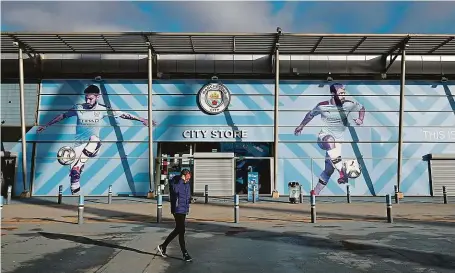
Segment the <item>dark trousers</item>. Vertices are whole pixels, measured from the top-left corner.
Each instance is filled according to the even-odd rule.
[[[179,237],[179,242],[182,253],[187,253],[186,248],[184,236],[185,234],[185,224],[186,214],[181,214],[175,213],[174,216],[175,221],[176,225],[174,229],[168,236],[163,244],[163,247],[166,248],[171,241],[178,235]]]

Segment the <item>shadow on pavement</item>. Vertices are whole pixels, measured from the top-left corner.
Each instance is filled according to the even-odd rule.
[[[119,215],[119,211],[103,208],[89,207],[85,206],[85,212],[105,217],[111,217],[117,219],[124,217],[131,221],[143,222],[145,218],[149,218],[151,222],[156,221],[156,217],[139,214],[132,212],[123,212]],[[317,212],[317,217],[325,218],[329,218],[332,220],[352,220],[380,222],[386,222],[386,209],[384,205],[384,216],[382,217],[374,215],[356,215],[344,213]],[[308,204],[292,204],[289,208],[256,207],[254,205],[240,206],[240,210],[245,209],[252,210],[294,213],[300,216],[306,216],[310,217],[310,209]],[[418,219],[411,219],[403,217],[394,216],[394,223],[408,223],[432,226],[455,227],[455,218],[451,216],[443,218],[445,221],[434,221]],[[29,204],[50,206],[51,207],[73,211],[77,215],[77,204],[57,204],[54,202],[47,200],[30,198],[28,199],[19,199],[20,203]],[[226,200],[226,202],[221,203],[212,201],[206,206],[227,207],[232,207],[233,203],[227,202],[231,200]],[[169,217],[169,218],[163,217],[166,220],[174,220]],[[163,198],[163,202],[168,202],[167,200]],[[203,205],[199,202],[197,203]]]
[[[234,227],[224,224],[213,222],[193,222],[188,228],[194,232],[205,233],[209,232],[225,236],[233,236],[253,240],[273,241],[279,239],[279,242],[322,249],[346,251],[365,256],[373,256],[417,263],[421,265],[449,269],[455,269],[455,257],[451,255],[445,254],[433,253],[396,247],[358,242],[353,242],[346,236],[341,235],[337,238],[329,238],[313,237],[301,232],[288,232],[264,231],[252,228],[242,227]],[[39,232],[40,235],[50,239],[59,240],[66,240],[88,245],[92,245],[137,252],[137,253],[156,256],[157,254],[104,242],[80,236],[53,233]],[[106,217],[110,215],[118,215],[117,211],[103,208],[85,207],[86,212]],[[140,225],[167,228],[173,228],[173,222],[156,224],[154,217],[150,216],[151,222],[139,221],[133,222]],[[40,204],[56,207],[60,209],[67,209],[77,213],[77,205],[58,205],[49,201]],[[140,219],[144,219],[144,215],[131,212],[121,212],[126,217]],[[358,215],[321,213],[318,215],[344,217],[359,218]],[[291,212],[289,210],[269,208],[271,210]],[[259,209],[264,210],[264,208],[254,207],[249,206],[248,209]],[[226,205],[210,203],[211,206],[226,206]],[[399,222],[410,222],[402,219],[395,219]],[[441,223],[431,222],[426,224],[436,225]],[[300,210],[297,212],[300,214],[309,212]],[[410,221],[421,224],[425,221]],[[381,219],[385,220],[385,218],[372,217],[375,219]],[[368,240],[368,234],[362,240]],[[358,241],[362,239],[360,235],[356,240]]]
[[[46,238],[56,240],[65,240],[86,245],[91,245],[105,247],[122,250],[131,251],[141,254],[153,255],[154,256],[159,256],[159,255],[152,253],[139,250],[132,248],[114,244],[92,239],[86,237],[66,234],[52,233],[43,232],[39,232],[37,233]]]

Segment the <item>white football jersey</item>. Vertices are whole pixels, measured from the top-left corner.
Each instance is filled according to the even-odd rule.
[[[349,124],[348,117],[351,112],[359,112],[363,106],[359,103],[347,100],[344,102],[342,106],[338,106],[334,104],[330,100],[321,102],[310,112],[313,118],[314,117],[321,114],[322,124],[323,122],[322,128],[320,133],[326,135],[331,135],[338,140],[342,140],[344,132]]]
[[[105,118],[110,116],[114,117],[118,117],[123,113],[120,111],[114,111],[108,108],[104,105],[97,103],[94,107],[90,109],[86,103],[74,105],[71,109],[66,112],[65,115],[67,118],[75,116],[77,117],[76,134],[75,139],[76,145],[80,145],[88,142],[91,136],[97,136],[99,139],[100,129],[100,124]]]

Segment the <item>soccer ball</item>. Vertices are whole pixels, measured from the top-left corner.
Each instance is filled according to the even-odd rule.
[[[59,149],[57,153],[57,158],[58,162],[62,165],[68,165],[72,163],[75,160],[76,154],[73,148],[72,148],[68,146],[64,146]]]
[[[343,163],[343,170],[346,175],[350,178],[353,179],[358,178],[361,174],[362,172],[361,167],[358,162],[358,161],[354,159],[355,160],[345,160]]]

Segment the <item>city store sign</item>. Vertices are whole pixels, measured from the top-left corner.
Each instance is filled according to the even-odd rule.
[[[248,134],[247,135],[247,130],[225,130],[216,129],[212,130],[185,130],[182,134],[183,138],[195,139],[199,139],[203,138],[204,139],[208,138],[217,139],[224,139],[247,138]]]

